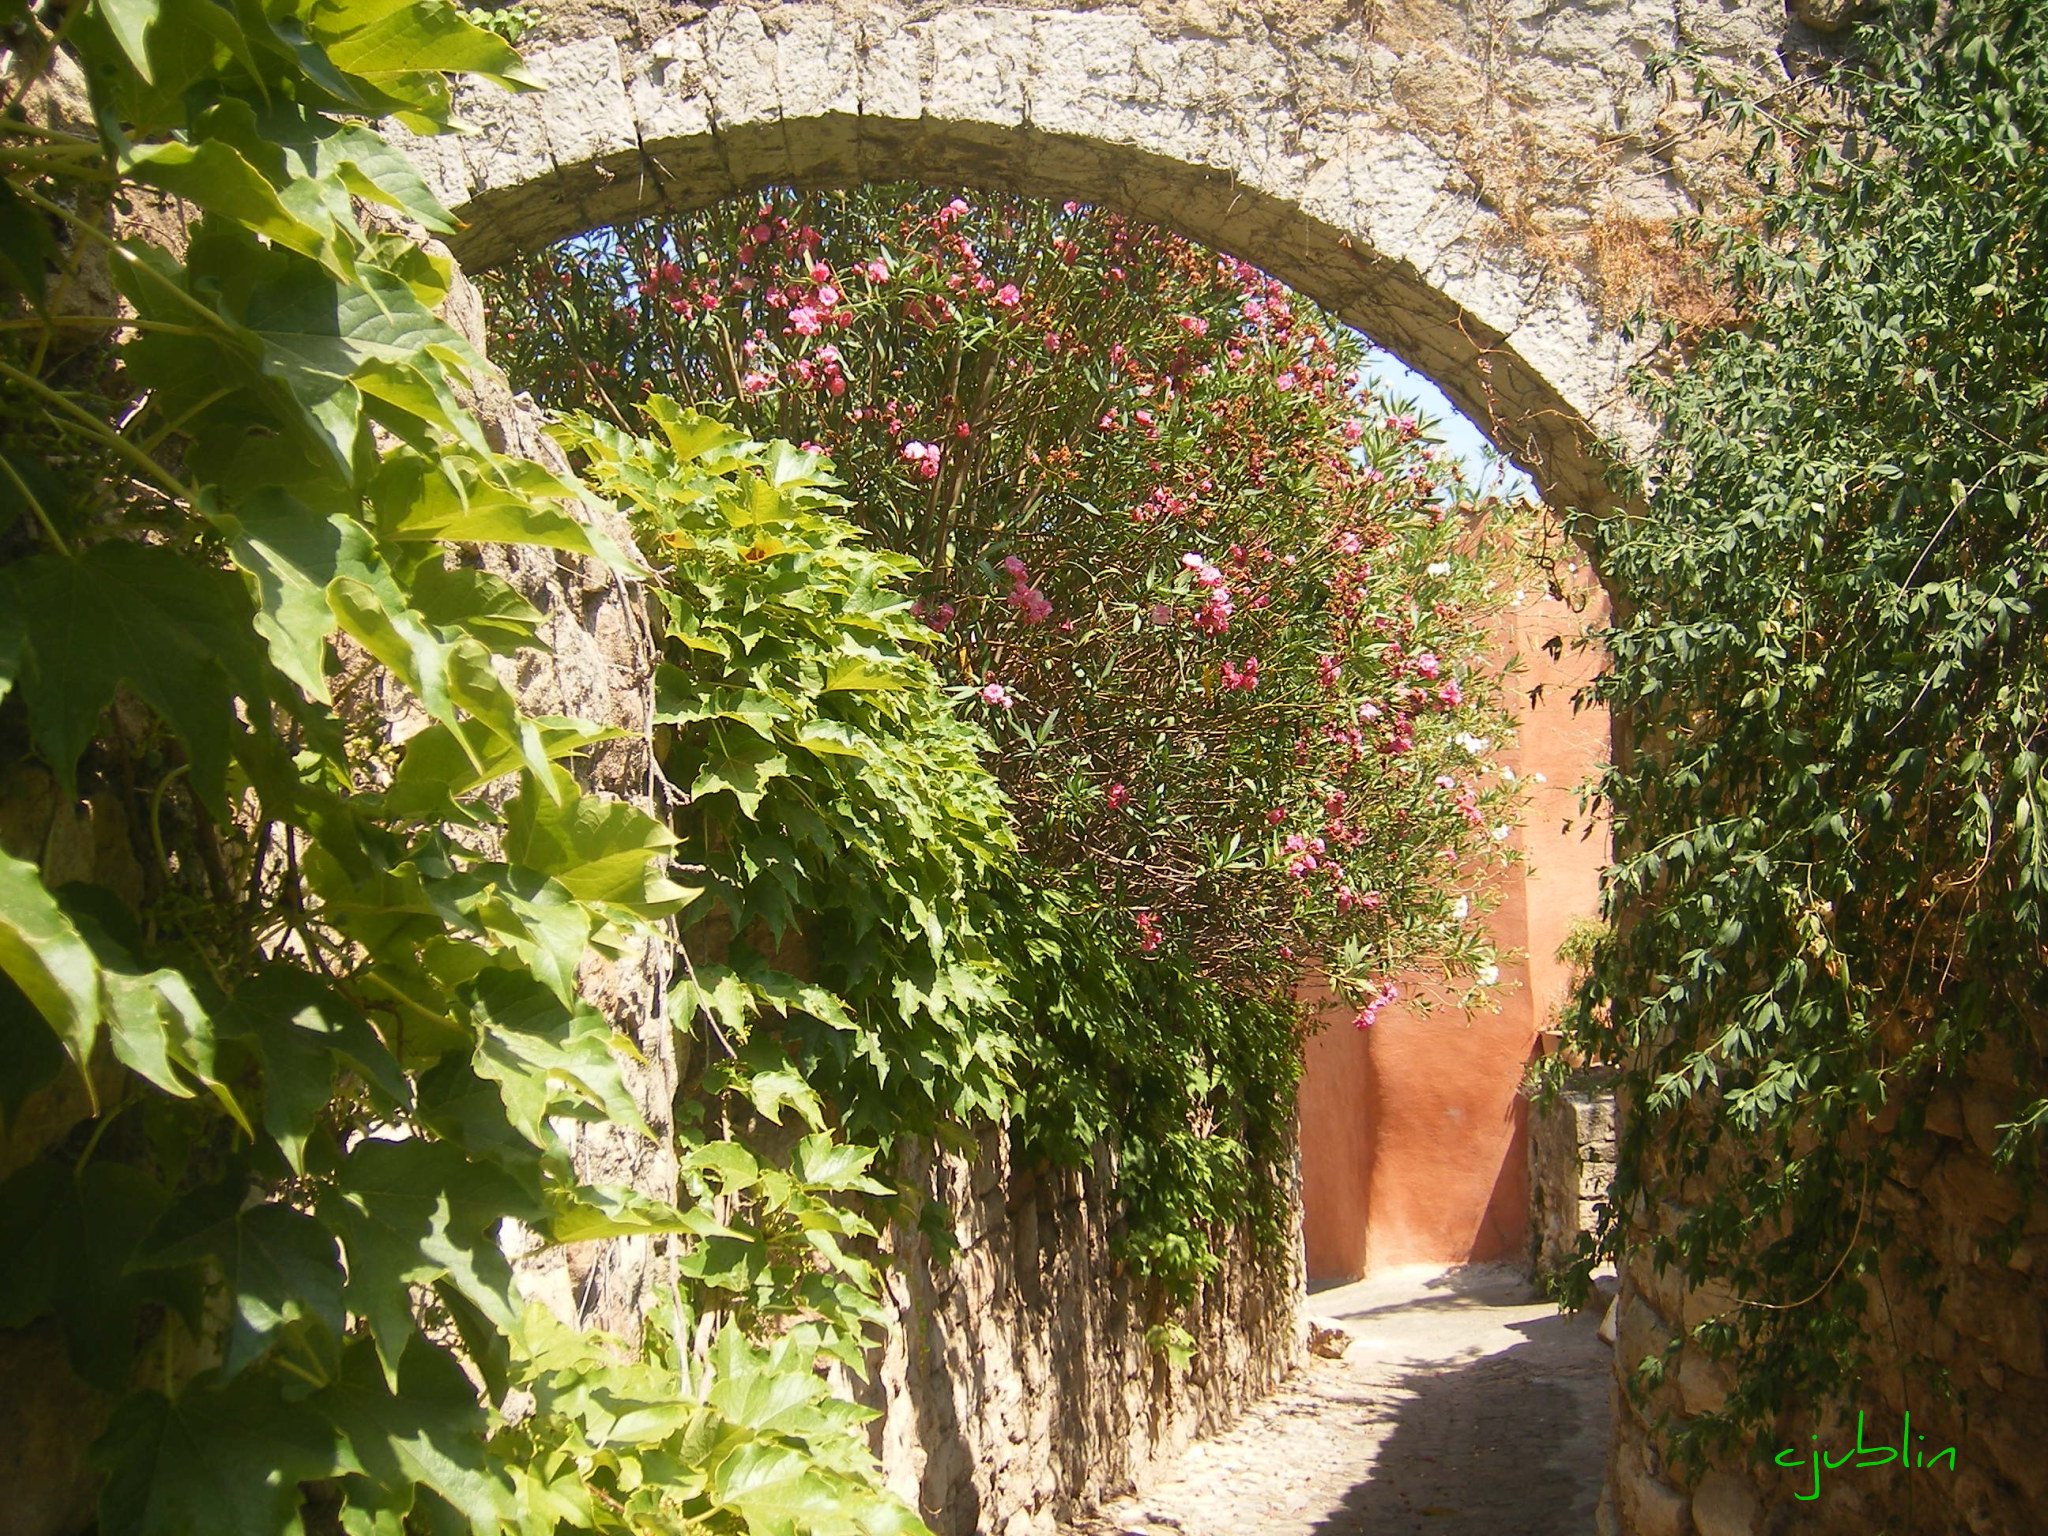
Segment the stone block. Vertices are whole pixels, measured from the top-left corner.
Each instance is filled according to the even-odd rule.
[[[1757,1536],[1760,1513],[1756,1491],[1747,1480],[1727,1471],[1715,1469],[1705,1473],[1693,1493],[1690,1512],[1696,1536]]]
[[[1695,1345],[1687,1345],[1681,1352],[1675,1375],[1680,1402],[1687,1414],[1702,1414],[1716,1411],[1724,1404],[1733,1384],[1725,1367],[1710,1359]]]
[[[1650,1470],[1634,1446],[1617,1447],[1613,1470],[1613,1486],[1620,1528],[1628,1536],[1692,1536],[1693,1529],[1687,1497]]]

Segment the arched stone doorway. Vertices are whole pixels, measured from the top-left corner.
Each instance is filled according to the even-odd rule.
[[[1638,354],[1615,310],[1641,293],[1619,281],[1601,252],[1692,205],[1699,162],[1687,158],[1689,103],[1646,82],[1645,59],[1686,42],[1732,66],[1774,65],[1785,16],[1775,0],[1734,0],[1706,20],[1685,0],[1635,0],[1588,12],[1480,0],[1308,5],[1279,20],[1235,14],[1203,0],[1141,8],[853,7],[824,0],[682,8],[664,0],[631,10],[544,0],[530,71],[546,88],[521,97],[479,93],[464,104],[475,135],[411,143],[426,179],[468,226],[451,244],[472,269],[666,203],[691,207],[770,184],[814,186],[893,178],[1105,203],[1252,262],[1310,296],[1440,383],[1456,405],[1529,466],[1552,504],[1593,506],[1607,499],[1599,441],[1639,442],[1647,427],[1627,396],[1626,371]]]
[[[1729,0],[1706,18],[1690,0],[1624,0],[1593,11],[1492,0],[1372,0],[1259,18],[1187,3],[1096,8],[850,6],[823,0],[687,8],[662,0],[629,13],[581,0],[540,0],[541,26],[526,51],[540,91],[520,97],[478,92],[463,104],[474,135],[409,143],[424,176],[467,227],[449,243],[471,269],[664,206],[695,207],[760,188],[908,180],[1110,205],[1265,268],[1403,358],[1527,467],[1553,506],[1607,504],[1604,442],[1628,447],[1649,430],[1626,390],[1638,348],[1620,313],[1639,297],[1647,234],[1694,204],[1707,153],[1692,145],[1692,103],[1645,80],[1650,55],[1687,43],[1727,66],[1775,68],[1785,17],[1777,0]],[[1418,1141],[1469,1143],[1463,1208],[1411,1222],[1413,1229],[1474,1230],[1470,1254],[1394,1248],[1404,1257],[1493,1257],[1515,1246],[1526,1189],[1515,1182],[1514,1086],[1552,979],[1556,908],[1530,883],[1506,893],[1496,938],[1530,953],[1519,980],[1531,1006],[1464,1048],[1490,1053],[1484,1079],[1437,1101],[1401,1085],[1438,1086],[1444,1043],[1407,1051],[1389,1075],[1355,1045],[1334,1083],[1353,1117],[1400,1099]],[[1411,1204],[1441,1201],[1447,1183],[1423,1159]],[[1621,271],[1604,254],[1635,241]]]

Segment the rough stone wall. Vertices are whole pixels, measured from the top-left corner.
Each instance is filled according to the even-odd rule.
[[[1548,1103],[1533,1103],[1529,1112],[1530,1212],[1531,1260],[1537,1277],[1557,1273],[1575,1254],[1579,1235],[1595,1230],[1597,1202],[1604,1197],[1612,1180],[1616,1135],[1613,1094],[1567,1090]]]
[[[1867,1279],[1870,1304],[1862,1329],[1872,1362],[1861,1378],[1866,1445],[1899,1445],[1908,1412],[1914,1459],[1955,1447],[1954,1467],[1843,1466],[1822,1472],[1816,1500],[1811,1470],[1771,1465],[1778,1448],[1809,1458],[1815,1433],[1832,1458],[1855,1448],[1856,1409],[1820,1417],[1789,1415],[1747,1455],[1730,1455],[1693,1480],[1666,1465],[1657,1418],[1705,1412],[1722,1404],[1732,1384],[1724,1371],[1687,1343],[1671,1356],[1661,1386],[1638,1399],[1622,1387],[1643,1360],[1738,1301],[1716,1282],[1692,1288],[1639,1253],[1623,1270],[1616,1322],[1617,1411],[1604,1536],[1869,1536],[2011,1536],[2041,1530],[2048,1501],[2048,1460],[2040,1455],[2038,1427],[2048,1422],[2048,1192],[2024,1196],[2013,1177],[1993,1162],[1999,1127],[2023,1107],[2008,1059],[1989,1051],[1929,1099],[1924,1130],[1905,1134],[1890,1111],[1867,1134],[1890,1138],[1894,1172],[1872,1191],[1873,1208],[1896,1224],[1879,1272]],[[1944,1373],[1955,1395],[1945,1397],[1928,1373]]]
[[[1604,503],[1599,435],[1639,442],[1648,428],[1625,388],[1637,350],[1617,322],[1644,297],[1711,315],[1714,296],[1685,269],[1663,224],[1715,197],[1730,160],[1677,80],[1650,81],[1651,58],[1695,47],[1721,71],[1781,85],[1818,34],[1788,22],[1781,0],[1364,0],[1303,0],[1255,9],[1236,0],[1157,0],[1110,6],[904,5],[839,1],[538,0],[531,69],[549,88],[533,96],[465,95],[477,134],[410,146],[428,181],[471,225],[453,244],[472,267],[665,205],[694,206],[769,184],[824,185],[892,178],[1106,202],[1258,263],[1400,353],[1529,463],[1554,501]]]
[[[1302,1357],[1304,1285],[1298,1243],[1298,1186],[1288,1189],[1290,1242],[1279,1255],[1259,1256],[1240,1235],[1187,1323],[1196,1343],[1192,1361],[1176,1367],[1146,1340],[1147,1329],[1166,1315],[1146,1289],[1121,1272],[1112,1249],[1118,1230],[1107,1157],[1085,1168],[1023,1168],[1011,1163],[1003,1135],[989,1132],[973,1161],[951,1153],[913,1158],[898,1171],[903,1183],[952,1212],[953,1258],[941,1263],[926,1236],[900,1227],[892,1233],[895,1263],[887,1275],[888,1338],[864,1398],[883,1412],[872,1433],[892,1487],[918,1508],[938,1536],[1040,1536],[1076,1510],[1138,1486],[1194,1437],[1217,1431],[1279,1384]]]

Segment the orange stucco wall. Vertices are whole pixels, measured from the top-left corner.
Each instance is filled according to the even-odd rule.
[[[1605,618],[1599,591],[1582,569],[1588,603],[1581,613],[1532,589],[1502,619],[1502,653],[1522,663],[1502,685],[1518,717],[1518,741],[1502,758],[1527,782],[1524,817],[1516,835],[1527,861],[1506,879],[1487,921],[1503,958],[1497,1011],[1470,1013],[1446,1005],[1427,1017],[1393,1006],[1366,1032],[1349,1027],[1349,1008],[1329,1007],[1325,1027],[1308,1042],[1299,1097],[1306,1255],[1311,1280],[1349,1279],[1391,1264],[1520,1258],[1525,1246],[1528,1196],[1520,1082],[1527,1063],[1570,978],[1555,954],[1574,920],[1597,912],[1598,878],[1609,848],[1606,822],[1580,813],[1577,792],[1609,751],[1605,711],[1572,709],[1574,694],[1597,671],[1597,657],[1571,644],[1587,625]],[[1544,642],[1561,634],[1566,645],[1556,661],[1543,651]],[[1406,977],[1404,994],[1428,982]]]

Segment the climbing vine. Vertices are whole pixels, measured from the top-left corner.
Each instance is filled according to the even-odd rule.
[[[1687,1424],[1681,1445],[1717,1444],[1800,1400],[1855,1400],[1900,1280],[1938,1287],[1937,1267],[1913,1249],[1886,1179],[1921,1136],[1937,1091],[1977,1078],[2002,1092],[2010,1177],[2028,1177],[2048,1103],[2041,1053],[2048,856],[2041,757],[2048,684],[2042,602],[2048,587],[2048,261],[2048,15],[2016,0],[1967,0],[1939,10],[1893,5],[1828,84],[1857,131],[1845,137],[1731,98],[1727,121],[1752,137],[1764,190],[1747,223],[1695,228],[1739,297],[1744,326],[1704,343],[1691,363],[1645,384],[1666,431],[1646,468],[1648,511],[1585,528],[1628,616],[1604,636],[1613,660],[1599,692],[1632,729],[1636,752],[1606,776],[1624,854],[1607,885],[1612,933],[1599,945],[1576,1025],[1578,1044],[1624,1068],[1625,1135],[1600,1247],[1730,1285],[1739,1300],[1693,1331],[1695,1343],[1732,1361],[1740,1383],[1724,1409]],[[1918,1384],[1941,1387],[1939,1362],[1912,1358]]]
[[[6,16],[7,90],[0,121],[0,887],[1,1330],[51,1334],[104,1419],[92,1451],[100,1530],[113,1536],[325,1530],[900,1531],[923,1527],[878,1485],[857,1410],[833,1393],[822,1367],[862,1370],[877,1308],[863,1203],[887,1193],[804,1075],[743,1027],[717,1028],[722,982],[674,998],[696,1094],[675,1132],[684,1206],[579,1177],[566,1129],[596,1119],[629,1137],[654,1135],[620,1067],[633,1051],[585,996],[592,966],[658,935],[719,872],[704,831],[584,787],[593,752],[624,747],[619,729],[528,713],[506,680],[544,618],[482,555],[522,545],[623,580],[723,580],[769,531],[803,527],[828,563],[834,538],[771,450],[735,445],[662,491],[659,527],[694,536],[653,570],[591,518],[587,489],[542,463],[496,450],[467,402],[487,370],[437,312],[452,277],[431,247],[366,221],[365,204],[442,233],[451,219],[369,121],[397,113],[422,131],[447,127],[451,75],[520,84],[516,56],[439,0],[223,7],[206,0],[122,0]],[[637,1341],[604,1337],[525,1298],[506,1253],[525,1244],[671,1242],[677,1271]],[[896,668],[906,703],[871,726],[941,763],[960,737],[932,678]],[[886,641],[855,621],[817,640],[827,687],[880,687]],[[907,866],[893,891],[923,897],[955,828],[888,829]],[[680,671],[664,714],[710,720],[718,706]],[[947,788],[993,817],[994,793],[971,773]],[[973,958],[932,937],[933,966],[971,974]],[[700,751],[694,790],[709,801],[723,757]],[[773,999],[837,1022],[846,1006],[804,995]],[[829,708],[814,721],[821,754],[834,750]]]

